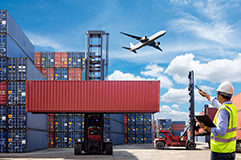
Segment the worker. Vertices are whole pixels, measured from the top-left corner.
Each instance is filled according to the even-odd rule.
[[[236,142],[236,138],[237,116],[237,108],[232,103],[231,98],[234,93],[234,89],[231,83],[229,82],[224,82],[222,83],[221,83],[216,91],[217,93],[217,98],[215,97],[211,97],[207,92],[202,89],[199,89],[199,93],[203,96],[207,98],[212,105],[218,108],[219,108],[214,118],[213,123],[217,126],[215,127],[209,127],[205,126],[205,124],[199,121],[199,126],[205,130],[210,132],[211,134],[210,147],[211,145],[211,152],[210,159],[213,160],[234,160],[235,158]]]

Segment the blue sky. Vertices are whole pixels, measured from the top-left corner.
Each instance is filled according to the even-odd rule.
[[[108,75],[110,80],[161,80],[160,107],[160,113],[155,114],[155,118],[171,118],[174,120],[188,120],[188,77],[189,70],[193,70],[195,75],[195,84],[206,90],[212,95],[216,95],[215,91],[219,84],[224,81],[231,81],[235,89],[235,94],[241,93],[241,51],[241,22],[240,18],[241,12],[240,8],[241,2],[238,0],[148,0],[129,0],[127,1],[119,0],[22,0],[1,0],[1,9],[7,9],[35,46],[35,51],[85,51],[85,32],[88,30],[103,30],[110,33],[109,40],[109,44],[110,62]],[[119,33],[124,32],[139,36],[150,36],[161,30],[166,30],[167,34],[155,41],[161,43],[162,52],[150,47],[145,47],[137,51],[137,55],[122,48],[122,46],[129,46],[129,43],[137,44],[137,41]],[[195,109],[198,115],[203,109],[204,104],[209,103],[195,91]]]

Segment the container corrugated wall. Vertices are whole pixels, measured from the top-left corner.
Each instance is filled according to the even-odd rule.
[[[41,113],[56,112],[54,113],[63,112],[71,112],[84,113],[88,112],[115,113],[133,112],[154,113],[159,111],[159,103],[160,85],[160,81],[27,81],[26,86],[26,108],[27,112],[36,112]]]
[[[241,122],[240,124],[241,120],[241,93],[238,93],[238,94],[232,97],[232,101],[235,106],[236,106],[238,114],[238,121],[239,123],[237,125],[237,139],[241,139]]]

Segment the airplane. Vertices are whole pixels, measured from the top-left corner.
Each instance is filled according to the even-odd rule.
[[[130,47],[124,47],[124,46],[121,48],[127,49],[132,52],[137,53],[136,50],[137,50],[143,47],[144,46],[148,45],[153,47],[161,51],[163,50],[159,47],[160,43],[160,42],[155,43],[157,42],[153,41],[164,35],[167,32],[164,30],[161,31],[160,31],[153,35],[148,38],[147,36],[140,37],[132,35],[122,32],[120,32],[120,33],[135,39],[140,41],[141,42],[135,45],[133,45],[130,41]]]

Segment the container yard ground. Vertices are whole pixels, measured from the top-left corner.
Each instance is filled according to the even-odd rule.
[[[0,153],[0,160],[11,160],[9,159],[28,160],[33,159],[38,160],[42,159],[57,160],[70,160],[74,159],[93,160],[122,160],[156,160],[160,159],[165,160],[173,160],[171,159],[180,160],[186,160],[190,159],[201,160],[206,160],[210,159],[210,151],[206,143],[197,142],[197,150],[187,150],[183,147],[169,147],[162,150],[158,150],[154,148],[152,144],[132,144],[118,145],[114,146],[114,150],[113,155],[102,155],[98,154],[94,155],[87,154],[81,155],[76,156],[73,154],[74,150],[73,148],[51,148],[43,150],[33,152],[25,153]],[[241,160],[241,153],[236,153],[236,160]]]

